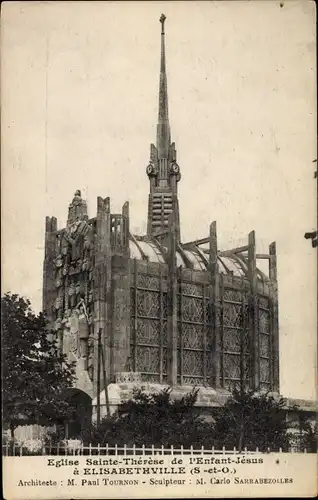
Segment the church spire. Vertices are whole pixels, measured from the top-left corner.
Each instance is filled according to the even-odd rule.
[[[160,18],[161,28],[161,51],[160,70],[159,93],[158,121],[157,130],[157,147],[159,155],[159,158],[167,158],[170,144],[170,129],[168,113],[168,103],[167,80],[166,69],[165,46],[165,36],[164,25],[166,17],[163,13]]]
[[[158,121],[157,126],[157,137],[156,146],[151,143],[150,157],[150,161],[147,167],[147,173],[150,183],[150,189],[148,207],[148,219],[147,234],[158,239],[165,245],[169,228],[169,218],[171,213],[174,212],[176,231],[176,239],[180,242],[179,205],[178,207],[177,184],[180,179],[180,172],[179,167],[176,162],[176,153],[175,144],[171,143],[168,110],[167,76],[166,71],[165,40],[165,23],[166,17],[163,13],[160,18],[161,28],[161,46],[160,67]]]

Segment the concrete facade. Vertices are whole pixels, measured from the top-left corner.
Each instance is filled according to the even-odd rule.
[[[157,135],[156,145],[151,145],[150,160],[146,170],[149,180],[148,226],[146,235],[135,235],[130,232],[129,204],[124,202],[121,214],[112,213],[109,198],[98,197],[95,217],[90,217],[80,191],[76,191],[69,206],[67,226],[58,230],[56,217],[46,217],[44,273],[43,278],[43,308],[51,322],[63,350],[77,365],[77,387],[94,399],[107,385],[113,388],[123,374],[129,373],[137,384],[169,385],[182,391],[182,387],[200,386],[212,394],[226,392],[241,383],[254,389],[279,392],[279,348],[277,268],[275,243],[270,244],[267,255],[257,253],[254,230],[249,234],[245,246],[224,250],[218,248],[216,222],[212,222],[204,238],[190,242],[181,242],[180,219],[177,187],[181,178],[180,169],[176,161],[176,149],[170,138],[165,50],[164,15],[161,19],[161,57]],[[268,273],[264,274],[257,266],[259,259],[268,262]]]

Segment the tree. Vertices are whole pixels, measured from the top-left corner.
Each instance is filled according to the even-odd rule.
[[[286,449],[288,446],[288,441],[286,415],[284,410],[285,400],[281,397],[277,399],[267,393],[265,394],[257,394],[252,391],[239,389],[234,389],[232,394],[226,404],[216,413],[214,430],[216,442],[218,446],[225,446],[231,448],[235,447],[240,451],[246,447],[249,449],[258,447],[260,451],[265,451],[269,448],[278,450],[280,448]]]
[[[127,445],[164,447],[177,446],[175,447],[206,446],[213,446],[213,428],[201,417],[195,407],[198,391],[194,390],[178,400],[171,398],[171,389],[165,389],[158,393],[148,393],[142,390],[135,390],[132,399],[122,404],[120,412],[115,415],[103,419],[99,427],[92,426],[84,438],[88,442],[113,445],[118,443]]]
[[[66,356],[62,354],[43,314],[36,314],[32,311],[30,301],[15,294],[7,293],[1,300],[2,342],[2,373],[3,417],[4,423],[10,426],[12,440],[14,436],[14,430],[17,425],[24,425],[44,421],[48,423],[69,418],[74,411],[63,398],[63,390],[71,386],[74,379],[74,364],[68,362]]]
[[[312,453],[317,453],[318,433],[318,425],[317,421],[315,422],[311,421],[307,416],[302,417],[300,413],[299,418],[299,429],[300,433],[301,447]]]

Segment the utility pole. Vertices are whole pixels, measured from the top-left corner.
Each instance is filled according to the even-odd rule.
[[[247,362],[246,357],[247,347],[246,342],[250,343],[248,351],[250,354],[251,350],[249,328],[249,316],[252,312],[249,305],[249,301],[243,296],[241,304],[241,313],[240,324],[241,328],[240,333],[240,381],[239,385],[240,401],[240,415],[238,443],[238,449],[240,453],[243,448],[244,439],[245,435],[245,424],[243,402],[245,391],[250,391],[250,369],[249,362]]]
[[[101,364],[101,329],[99,329],[98,334],[98,347],[97,352],[98,350],[97,363],[97,426],[101,425],[100,424],[100,394],[101,382],[100,378]]]
[[[246,317],[246,304],[244,296],[243,295],[242,304],[241,302],[242,314],[240,342],[240,391],[243,395],[245,388],[245,348],[246,328],[247,324]]]
[[[102,364],[103,374],[104,390],[105,394],[106,410],[106,415],[109,416],[110,414],[109,399],[107,382],[106,371],[105,361],[104,350],[102,349],[102,345],[100,345],[99,350],[100,348]]]

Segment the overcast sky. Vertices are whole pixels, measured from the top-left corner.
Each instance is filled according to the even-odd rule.
[[[96,215],[96,198],[110,196],[112,212],[118,212],[126,200],[130,201],[132,231],[140,235],[146,231],[148,180],[145,171],[149,158],[150,143],[155,141],[158,97],[160,45],[160,13],[166,13],[166,42],[170,122],[182,175],[179,189],[182,241],[206,236],[210,222],[217,220],[219,248],[226,249],[246,243],[248,231],[256,230],[258,252],[266,252],[271,241],[277,241],[280,303],[281,389],[283,395],[304,398],[315,398],[317,252],[302,235],[316,226],[316,206],[314,173],[316,153],[315,3],[303,1],[295,2],[258,1],[254,2],[130,2],[126,3],[64,2],[6,3],[2,10],[2,288],[29,297],[36,311],[41,308],[45,215],[56,215],[61,229],[65,223],[69,204],[76,189],[81,189],[88,202],[90,217]]]

